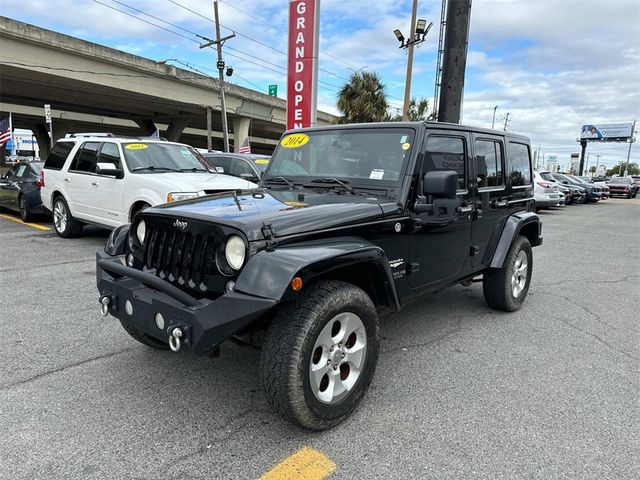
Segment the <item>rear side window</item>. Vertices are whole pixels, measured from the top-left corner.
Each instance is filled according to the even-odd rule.
[[[432,136],[427,139],[426,150],[421,173],[421,179],[426,172],[435,171],[439,171],[451,170],[456,171],[458,175],[458,190],[465,190],[465,147],[464,140],[458,137]]]
[[[229,173],[235,176],[239,176],[243,174],[255,175],[255,173],[250,165],[245,161],[241,159],[237,158],[231,158]]]
[[[478,188],[495,187],[504,185],[503,174],[503,164],[501,143],[496,141],[478,139],[475,143],[476,164],[478,183]]]
[[[70,171],[85,172],[94,172],[97,158],[97,152],[100,144],[96,142],[89,142],[84,144],[83,144],[76,154],[69,168]]]
[[[48,156],[44,165],[44,168],[58,170],[62,169],[67,158],[69,154],[75,145],[75,143],[70,141],[65,142],[60,142],[56,143],[50,152]]]
[[[525,144],[509,142],[508,147],[508,174],[511,181],[511,185],[514,187],[530,185],[531,183],[531,162],[529,150],[529,147]]]

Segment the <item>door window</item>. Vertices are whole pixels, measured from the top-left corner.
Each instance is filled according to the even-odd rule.
[[[95,171],[95,167],[97,156],[97,152],[100,145],[99,143],[90,142],[83,144],[76,154],[69,168],[70,171],[92,173]]]
[[[69,141],[63,141],[55,144],[48,156],[45,163],[44,168],[57,170],[61,170],[68,156],[75,145],[75,142]]]
[[[242,174],[247,174],[255,176],[255,173],[249,164],[245,161],[241,159],[237,158],[231,158],[230,169],[229,173],[234,176],[238,176],[238,177]]]
[[[466,176],[465,147],[464,139],[457,137],[439,136],[431,135],[427,141],[425,155],[421,171],[421,178],[423,178],[424,174],[431,171],[443,171],[452,170],[457,172],[458,176],[458,190],[466,190],[465,174]]]
[[[509,142],[508,147],[508,157],[507,161],[508,165],[508,173],[513,187],[530,185],[532,183],[531,176],[531,162],[529,148],[527,145],[519,143]]]
[[[104,143],[100,151],[99,156],[99,163],[109,163],[115,165],[115,169],[120,169],[121,161],[119,150],[117,144],[113,143]]]
[[[16,176],[16,173],[18,169],[19,165],[15,165],[2,177],[5,178],[11,178]]]
[[[503,165],[502,146],[501,142],[489,140],[480,139],[475,141],[476,168],[476,172],[478,184],[478,188],[497,187],[504,185],[503,170]]]
[[[26,164],[20,164],[16,167],[18,167],[15,173],[15,177],[18,178],[22,178],[28,170],[28,165]]]

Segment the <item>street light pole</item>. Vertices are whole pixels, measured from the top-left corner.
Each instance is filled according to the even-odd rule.
[[[414,45],[414,39],[416,26],[417,6],[418,0],[413,0],[412,12],[412,16],[409,37],[408,48],[407,71],[405,85],[405,89],[402,120],[404,121],[408,121],[408,113],[410,101],[410,97],[412,74],[413,55]]]
[[[494,129],[495,121],[496,111],[498,107],[498,105],[496,105],[493,110],[492,126],[492,130]]]
[[[636,121],[634,119],[633,125],[631,131],[631,135],[629,139],[629,145],[627,158],[626,162],[625,171],[623,176],[626,176],[628,172],[629,168],[630,155],[631,151],[632,144],[634,143],[634,137]]]
[[[224,150],[227,154],[229,151],[229,144],[227,122],[227,117],[224,84],[224,70],[225,64],[222,58],[222,47],[225,41],[231,38],[235,37],[235,32],[223,38],[220,37],[220,27],[218,11],[218,0],[214,0],[214,11],[216,31],[216,40],[211,40],[200,35],[197,36],[208,41],[204,44],[200,45],[200,49],[209,47],[215,44],[217,49],[217,68],[219,72],[219,82],[221,105],[222,126],[223,134]]]

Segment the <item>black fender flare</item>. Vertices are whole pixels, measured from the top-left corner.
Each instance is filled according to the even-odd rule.
[[[299,243],[277,247],[274,251],[263,250],[252,257],[244,267],[235,284],[234,291],[278,301],[292,297],[296,294],[289,286],[294,277],[298,276],[302,278],[305,285],[314,279],[346,268],[365,264],[376,276],[370,280],[376,283],[378,295],[384,295],[386,298],[372,298],[374,303],[387,305],[396,311],[400,310],[400,302],[387,256],[382,248],[360,238],[354,237],[341,237]]]
[[[537,246],[542,244],[541,227],[541,223],[537,214],[533,212],[521,212],[508,217],[506,221],[492,259],[490,264],[490,268],[502,268],[508,252],[513,242],[524,229],[526,230],[526,235],[532,246]]]

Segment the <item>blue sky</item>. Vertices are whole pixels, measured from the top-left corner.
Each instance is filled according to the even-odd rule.
[[[498,104],[496,124],[504,126],[506,112],[510,114],[507,129],[529,135],[534,145],[547,155],[557,155],[561,165],[578,149],[576,139],[583,123],[614,123],[640,120],[640,2],[633,0],[536,0],[473,0],[463,115],[463,123],[491,127],[493,107]],[[4,3],[3,15],[155,60],[177,59],[206,74],[215,74],[215,52],[211,49],[199,49],[196,34],[212,37],[214,33],[212,1],[206,0],[134,0],[58,1],[25,0]],[[409,30],[411,1],[369,0],[321,0],[321,18],[319,108],[335,113],[336,92],[354,70],[363,68],[381,74],[392,107],[399,108],[403,101],[407,53],[399,48],[392,29],[400,28],[406,36]],[[284,0],[224,0],[219,5],[223,36],[235,30],[237,36],[227,43],[225,59],[235,72],[231,80],[246,87],[266,92],[269,84],[278,84],[279,95],[284,98],[286,79],[287,17],[288,2]],[[435,22],[426,42],[415,51],[412,96],[433,98],[441,0],[419,0],[418,17]],[[612,164],[626,158],[627,146],[622,144],[589,145],[590,154],[601,154],[601,162]],[[632,148],[632,161],[640,161],[640,141]]]

